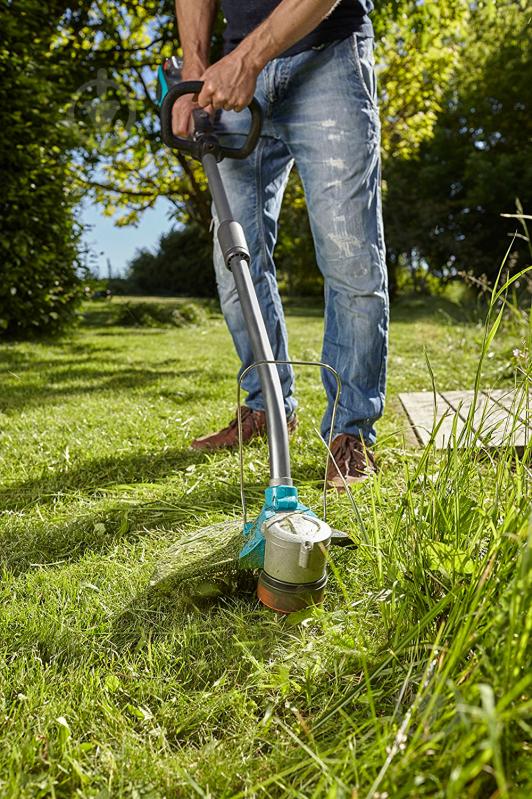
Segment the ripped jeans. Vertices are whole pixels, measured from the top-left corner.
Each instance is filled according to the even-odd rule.
[[[322,360],[336,369],[343,383],[334,432],[361,435],[371,445],[375,440],[375,421],[383,414],[387,350],[388,310],[387,282],[380,193],[380,130],[373,63],[373,39],[353,36],[289,57],[273,59],[260,74],[255,94],[265,113],[262,134],[254,153],[244,161],[226,159],[219,164],[234,217],[242,224],[251,254],[251,272],[275,358],[289,360],[285,320],[277,285],[273,254],[277,236],[277,223],[283,195],[292,165],[296,164],[304,188],[318,267],[324,276],[325,314]],[[254,361],[231,272],[227,270],[215,235],[214,259],[221,306],[243,368]],[[249,112],[223,112],[218,119],[218,130],[227,145],[242,144],[241,132],[249,128]],[[326,369],[321,371],[328,406],[321,424],[321,435],[328,436],[336,387],[335,379]],[[293,368],[279,365],[286,412],[289,417],[296,407]],[[252,370],[243,381],[249,408],[264,409],[257,370]]]

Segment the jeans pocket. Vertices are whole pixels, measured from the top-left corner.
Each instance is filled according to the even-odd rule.
[[[354,62],[357,75],[361,86],[367,98],[373,106],[377,107],[377,91],[375,74],[374,49],[374,39],[371,37],[358,37],[355,33],[351,38],[351,42]]]

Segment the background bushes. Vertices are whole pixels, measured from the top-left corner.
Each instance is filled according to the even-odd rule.
[[[77,270],[79,231],[74,218],[75,193],[69,189],[69,156],[75,143],[74,134],[63,110],[69,95],[70,73],[61,53],[54,53],[51,44],[54,37],[57,17],[64,11],[64,3],[24,2],[14,11],[11,3],[0,4],[0,28],[3,34],[0,49],[0,104],[3,116],[0,137],[0,215],[2,228],[0,238],[0,334],[19,337],[60,330],[72,317],[81,295],[81,281]]]

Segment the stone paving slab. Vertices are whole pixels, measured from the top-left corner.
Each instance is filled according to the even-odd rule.
[[[461,447],[473,445],[487,449],[510,445],[522,452],[530,440],[532,421],[530,401],[530,394],[512,389],[484,389],[475,395],[475,391],[445,391],[434,394],[430,392],[409,392],[398,395],[419,444],[425,445],[434,437],[435,447],[439,449],[456,446]]]

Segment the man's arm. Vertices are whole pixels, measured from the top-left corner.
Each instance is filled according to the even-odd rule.
[[[217,0],[175,0],[175,8],[180,40],[183,52],[183,59],[182,76],[183,80],[199,80],[208,68],[211,34],[217,7]],[[172,126],[174,134],[185,137],[189,135],[190,129],[192,109],[197,106],[191,95],[185,95],[177,100],[173,107],[172,118]]]
[[[202,108],[210,105],[214,108],[241,110],[249,104],[254,94],[258,74],[266,64],[316,28],[337,4],[340,0],[282,0],[270,15],[229,54],[203,72],[200,79],[204,81],[204,86],[198,98],[198,103]],[[197,5],[193,0],[182,0],[177,5]]]

